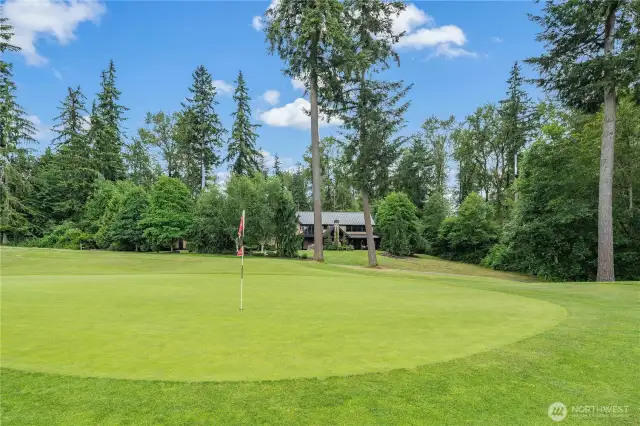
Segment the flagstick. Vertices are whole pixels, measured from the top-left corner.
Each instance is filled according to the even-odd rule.
[[[240,240],[241,246],[241,269],[240,292],[240,309],[242,312],[243,308],[243,287],[244,265],[244,252],[243,239],[244,235],[245,219],[245,212],[243,209],[242,216],[242,235]]]

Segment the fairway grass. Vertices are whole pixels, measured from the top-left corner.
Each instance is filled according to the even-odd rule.
[[[554,401],[577,405],[616,405],[629,407],[624,416],[567,419],[566,424],[638,424],[640,405],[637,395],[640,320],[638,283],[623,284],[514,282],[512,275],[472,276],[470,268],[442,274],[425,265],[410,269],[430,274],[402,273],[396,265],[385,272],[341,268],[328,254],[327,264],[257,258],[246,260],[245,311],[238,311],[238,259],[227,257],[62,251],[29,249],[2,249],[2,424],[550,424],[546,409]],[[367,262],[365,252],[350,252],[348,264]]]

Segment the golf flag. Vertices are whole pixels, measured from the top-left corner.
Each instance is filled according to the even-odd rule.
[[[240,288],[240,310],[243,310],[243,288],[244,266],[244,247],[243,242],[245,223],[245,212],[243,209],[242,214],[240,221],[238,232],[239,245],[239,249],[237,253],[237,256],[241,257],[241,267]]]
[[[244,218],[245,220],[244,214],[244,210],[240,220],[240,223],[238,231],[238,236],[240,239],[240,237],[244,236]]]

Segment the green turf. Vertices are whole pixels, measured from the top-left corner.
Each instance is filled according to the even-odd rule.
[[[350,271],[318,270],[309,276],[309,268],[297,262],[269,259],[246,259],[244,312],[238,309],[238,259],[182,256],[200,273],[157,273],[152,269],[157,259],[180,270],[186,264],[179,255],[137,255],[135,261],[150,264],[146,274],[138,263],[126,266],[135,274],[118,268],[103,276],[98,261],[112,262],[109,253],[37,252],[40,257],[25,257],[23,250],[6,251],[6,272],[3,283],[2,365],[15,369],[84,376],[198,381],[215,380],[259,380],[356,374],[382,371],[448,360],[504,345],[544,331],[564,319],[566,311],[557,305],[529,298],[432,283],[426,287],[421,281],[395,277],[362,276]],[[46,255],[56,259],[44,275],[11,275],[18,268]],[[80,268],[84,275],[69,275],[70,267]],[[205,274],[207,265],[211,265],[212,274]]]
[[[247,296],[247,310],[239,313],[236,306],[225,308],[227,290],[231,299],[238,285],[227,275],[236,259],[186,255],[141,255],[114,253],[5,249],[2,253],[2,424],[547,424],[551,423],[546,413],[549,403],[628,406],[623,417],[580,418],[570,415],[564,424],[638,424],[640,404],[635,385],[640,380],[638,334],[640,323],[638,284],[591,284],[521,283],[478,277],[355,270],[326,265],[309,262],[250,259],[247,286],[254,279],[254,297]],[[298,346],[281,339],[280,331],[296,334],[298,342],[322,340],[317,352],[304,352],[302,358],[285,360],[284,369],[273,352],[254,350],[243,359],[253,372],[263,371],[267,362],[277,374],[298,366],[318,369],[312,375],[325,376],[328,369],[349,365],[354,368],[387,370],[366,363],[408,361],[404,354],[390,351],[386,357],[359,352],[365,361],[358,363],[340,353],[346,351],[336,343],[351,333],[378,353],[388,345],[399,346],[418,357],[443,354],[433,336],[462,351],[470,346],[454,344],[464,338],[473,347],[474,334],[481,334],[484,342],[494,341],[495,347],[468,355],[442,362],[412,360],[401,369],[342,377],[265,381],[201,382],[126,380],[76,377],[101,366],[109,376],[186,378],[199,371],[216,376],[210,364],[197,362],[208,357],[190,349],[203,345],[220,354],[220,345],[181,333],[180,323],[197,334],[234,336],[232,342],[220,343],[235,348],[243,338],[258,338],[263,343],[286,346],[287,353],[302,353]],[[556,325],[521,341],[516,336],[536,332],[532,327],[558,314],[568,316]],[[241,317],[247,336],[234,335],[231,318],[249,313],[260,317]],[[270,296],[293,287],[308,303]],[[259,310],[256,298],[279,299],[277,308]],[[152,370],[140,363],[140,369],[129,368],[146,357],[160,369]],[[332,318],[346,308],[359,311],[359,316]],[[228,326],[213,328],[194,320],[195,316]],[[436,330],[445,326],[460,336],[460,340]],[[413,309],[406,313],[387,306],[400,303]],[[20,369],[59,371],[65,375],[28,372]],[[422,332],[432,336],[432,340],[406,338]],[[271,338],[249,331],[253,327],[263,328]],[[155,285],[146,284],[152,273],[161,281]],[[76,329],[85,334],[77,338],[64,331]],[[514,333],[510,344],[497,334]],[[358,344],[346,348],[347,353],[359,353]],[[169,363],[174,366],[173,377],[166,376]],[[152,341],[173,345],[170,351]],[[75,356],[84,358],[82,362],[67,362]],[[162,359],[153,359],[156,351],[163,351]],[[218,307],[218,316],[204,307]],[[122,338],[128,339],[131,349],[124,348]],[[338,365],[321,364],[323,357]],[[270,285],[258,289],[258,279]],[[365,263],[367,253],[357,252]],[[354,322],[354,329],[340,324]],[[295,304],[296,314],[286,307]],[[545,311],[543,318],[531,318]]]
[[[427,273],[431,273],[455,275],[461,275],[505,279],[516,281],[534,281],[535,278],[523,274],[502,272],[476,265],[459,262],[443,260],[436,257],[424,255],[419,255],[402,258],[394,258],[379,252],[377,257],[380,268],[384,269],[405,270]],[[363,255],[362,251],[355,250],[353,251],[324,251],[325,263],[332,264],[354,266],[360,267],[366,265],[366,259]],[[313,257],[313,251],[305,251],[310,259]]]

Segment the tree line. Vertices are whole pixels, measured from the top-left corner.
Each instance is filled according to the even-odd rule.
[[[208,70],[203,65],[194,70],[190,93],[177,113],[151,112],[130,141],[122,131],[127,109],[121,102],[113,61],[101,75],[101,89],[87,112],[87,100],[80,87],[70,88],[60,106],[51,147],[38,157],[28,150],[35,130],[18,104],[10,64],[0,57],[0,84],[2,136],[2,243],[27,242],[34,245],[146,250],[168,249],[176,239],[185,238],[194,251],[221,252],[234,249],[238,212],[246,208],[250,242],[260,252],[271,245],[281,256],[294,257],[298,242],[295,210],[313,210],[316,227],[314,258],[322,261],[323,239],[319,212],[330,210],[364,211],[371,267],[377,264],[370,216],[374,216],[386,250],[397,255],[423,253],[556,279],[613,279],[614,264],[620,279],[640,278],[640,212],[633,198],[640,184],[640,122],[637,47],[638,2],[602,3],[589,19],[581,11],[584,2],[546,5],[543,16],[531,17],[543,27],[538,39],[546,43],[547,52],[528,61],[541,71],[536,83],[548,90],[549,98],[536,105],[527,94],[520,64],[514,63],[507,81],[508,89],[500,103],[482,105],[466,117],[428,117],[417,134],[402,136],[411,85],[379,78],[384,70],[400,63],[392,46],[403,36],[392,31],[393,18],[405,8],[404,3],[373,0],[330,0],[304,1],[281,0],[264,15],[268,51],[283,58],[285,75],[303,81],[310,99],[311,143],[302,160],[292,170],[283,170],[276,154],[272,171],[266,169],[251,116],[249,91],[241,71],[235,81],[233,125],[227,132],[216,113],[217,93]],[[319,138],[319,112],[342,119],[341,132],[335,137]],[[0,24],[0,50],[13,51],[11,27],[5,19]],[[226,162],[232,175],[225,186],[215,182],[210,173]]]

